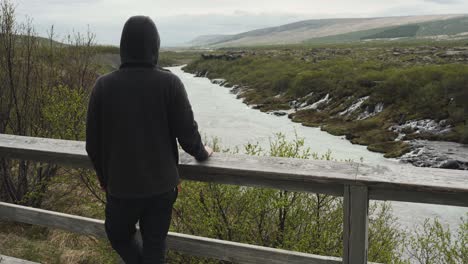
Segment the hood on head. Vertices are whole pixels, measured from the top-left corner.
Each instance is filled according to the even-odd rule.
[[[123,29],[121,37],[120,46],[121,67],[124,65],[140,64],[147,65],[156,65],[158,60],[160,41],[159,35],[155,24],[148,16],[131,16],[126,22]]]

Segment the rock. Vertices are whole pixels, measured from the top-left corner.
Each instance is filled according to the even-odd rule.
[[[412,151],[400,157],[400,162],[409,163],[419,167],[426,167],[461,170],[468,170],[468,154],[466,145],[450,142],[419,140],[412,141],[409,141]]]
[[[392,126],[389,130],[399,133],[405,133],[405,131],[415,131],[418,133],[434,134],[435,135],[445,134],[451,131],[451,127],[446,120],[442,120],[438,122],[434,120],[428,119],[421,120],[410,120],[402,124]]]
[[[217,59],[218,60],[225,60],[229,61],[238,59],[243,57],[244,56],[244,52],[238,52],[240,53],[235,53],[217,54],[202,54],[201,57],[205,60]]]
[[[213,79],[212,78],[211,83],[221,85],[222,85],[227,81],[224,79]]]
[[[457,170],[461,168],[461,167],[458,161],[452,160],[447,160],[443,162],[442,163],[439,167],[439,168],[448,169],[457,169]]]
[[[462,50],[449,50],[442,53],[436,54],[438,56],[442,58],[460,57],[467,57],[468,55],[468,51]]]
[[[230,91],[230,93],[235,94],[239,94],[237,93],[241,92],[242,87],[238,85],[234,85]]]
[[[439,122],[439,126],[446,127],[448,124],[448,122],[445,118],[444,120],[442,120]]]
[[[254,109],[258,110],[262,108],[264,105],[262,104],[258,104],[256,105],[252,105],[251,108]]]
[[[276,116],[284,116],[288,114],[285,112],[280,111],[276,111],[274,112],[269,112],[272,114]]]
[[[327,95],[318,101],[313,103],[314,104],[308,105],[306,103],[304,104],[308,106],[302,107],[301,104],[301,108],[298,110],[305,110],[312,109],[316,110],[323,106],[328,104],[333,99],[331,99],[329,94],[325,94]]]
[[[422,59],[423,61],[428,62],[433,62],[433,59],[429,56],[424,56]]]
[[[195,77],[207,77],[205,76],[209,73],[206,71],[199,71],[201,72],[196,72],[195,75]]]
[[[359,120],[363,120],[374,116],[378,114],[383,111],[384,107],[384,104],[382,103],[378,103],[378,104],[374,106],[369,106],[371,105],[366,106],[365,111],[360,114],[359,115],[357,119]]]
[[[340,116],[347,115],[351,114],[359,108],[360,108],[363,103],[370,97],[368,96],[360,98],[349,107],[343,111],[339,113]]]

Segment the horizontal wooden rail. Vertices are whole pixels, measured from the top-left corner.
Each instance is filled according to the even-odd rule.
[[[367,264],[368,236],[368,207],[369,199],[413,202],[463,206],[468,207],[468,171],[462,171],[414,167],[410,166],[372,166],[367,164],[348,162],[321,161],[240,155],[216,153],[206,162],[200,163],[182,152],[179,169],[182,179],[199,181],[250,186],[275,188],[283,190],[300,191],[327,194],[344,197],[343,203],[344,215],[343,264]],[[74,167],[93,168],[84,149],[84,142],[16,136],[0,134],[0,157],[40,161]],[[184,241],[192,245],[187,253],[226,260],[238,260],[242,263],[254,263],[258,262],[273,263],[306,263],[300,261],[294,262],[290,259],[300,258],[301,254],[290,258],[288,254],[284,255],[275,250],[230,242],[190,236],[178,234],[177,245]],[[323,262],[306,262],[309,263],[336,263],[324,256]],[[94,227],[90,224],[82,229],[69,231],[80,232]],[[249,262],[255,256],[261,256],[263,261]],[[13,220],[18,221],[18,216],[25,212],[21,210]],[[171,233],[170,241],[176,238],[176,234]],[[264,261],[269,256],[276,256],[270,261]],[[101,227],[96,227],[95,232],[102,232]],[[243,252],[236,255],[232,252]],[[249,252],[254,253],[249,258]],[[287,255],[287,259],[281,258]]]
[[[286,263],[297,264],[301,263],[318,264],[335,264],[342,263],[341,258],[328,257],[258,246],[221,240],[170,232],[168,233],[168,247],[170,249],[196,256],[209,257],[236,263],[270,263],[275,264]],[[100,220],[45,210],[0,202],[0,217],[1,219],[66,230],[71,232],[105,238],[104,221]]]
[[[468,171],[411,167],[413,166],[372,166],[367,164],[344,162],[322,161],[282,158],[249,156],[240,154],[234,155],[215,153],[207,162],[199,163],[185,153],[181,153],[179,170],[181,178],[189,180],[249,186],[277,188],[283,190],[300,191],[329,194],[343,197],[345,185],[367,186],[369,199],[401,201],[464,206],[468,207]],[[0,134],[0,157],[41,161],[73,167],[92,168],[84,147],[84,142],[41,138],[37,138]]]
[[[39,263],[33,262],[25,260],[12,257],[3,255],[0,255],[0,264],[41,264]]]

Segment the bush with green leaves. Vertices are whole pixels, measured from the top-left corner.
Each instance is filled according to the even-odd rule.
[[[183,182],[181,192],[174,210],[172,230],[179,232],[226,240],[329,256],[342,256],[343,219],[343,208],[342,199],[327,195],[269,189],[194,182]],[[373,203],[370,209],[370,242],[369,257],[371,261],[388,263],[401,258],[401,243],[403,236],[394,222],[389,205],[384,203],[379,205]],[[321,155],[314,153],[308,148],[304,147],[304,139],[297,137],[289,142],[283,134],[276,134],[270,143],[269,149],[264,150],[257,144],[245,144],[244,153],[249,155],[291,158],[333,160],[331,152]],[[202,259],[171,253],[171,260],[178,263],[188,262],[193,263],[214,263],[218,261]],[[237,150],[221,149],[217,140],[215,150],[226,152],[238,152]]]
[[[410,236],[406,245],[408,254],[413,262],[424,264],[455,264],[468,263],[468,213],[466,217],[460,219],[461,223],[456,233],[451,232],[450,228],[443,226],[437,218],[431,220],[427,218],[422,225],[419,225],[418,229]]]

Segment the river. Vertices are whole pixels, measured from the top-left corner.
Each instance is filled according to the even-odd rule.
[[[384,165],[389,164],[399,164],[397,159],[387,159],[381,154],[368,151],[365,146],[354,145],[342,137],[334,136],[315,128],[305,127],[300,124],[291,122],[286,116],[279,117],[252,109],[240,100],[236,99],[236,95],[230,93],[229,89],[211,83],[209,79],[196,77],[192,74],[183,72],[180,66],[167,68],[180,77],[185,86],[197,121],[201,132],[208,139],[215,137],[219,139],[222,146],[232,148],[237,146],[242,150],[245,143],[259,143],[264,149],[268,149],[270,140],[275,134],[281,132],[289,139],[293,139],[295,134],[305,139],[305,145],[318,154],[323,154],[330,150],[334,159],[341,160],[351,159],[358,162],[362,159],[364,163]],[[460,222],[460,218],[468,213],[468,208],[449,206],[396,202],[391,202],[394,214],[401,228],[412,231],[418,225],[422,224],[426,218],[438,217],[441,223],[450,227],[452,231],[456,230]],[[413,165],[401,164],[401,166],[411,166]]]

